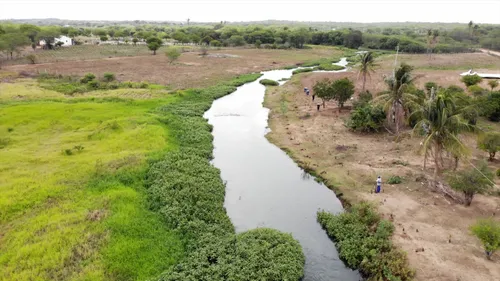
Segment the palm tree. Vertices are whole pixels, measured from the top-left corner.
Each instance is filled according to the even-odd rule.
[[[418,98],[409,91],[409,87],[415,79],[411,74],[413,67],[404,63],[402,63],[400,67],[395,71],[393,76],[385,79],[385,81],[389,89],[386,93],[380,95],[374,99],[374,103],[382,103],[387,114],[387,119],[390,124],[395,124],[395,128],[396,134],[399,134],[400,126],[403,124],[404,118],[409,112],[411,107],[415,105]]]
[[[362,87],[362,92],[366,91],[365,90],[365,88],[366,80],[367,76],[370,77],[370,73],[374,73],[376,71],[374,70],[377,65],[374,61],[374,57],[372,52],[366,52],[360,55],[360,64],[358,72],[358,80],[360,75],[362,75],[363,80],[361,81],[363,82]]]
[[[421,144],[424,155],[424,170],[425,168],[428,155],[433,155],[435,165],[434,174],[434,180],[436,180],[443,166],[442,152],[446,151],[452,154],[455,158],[455,160],[459,157],[467,154],[467,149],[458,136],[465,131],[471,131],[475,128],[461,117],[461,112],[457,107],[453,98],[449,93],[444,92],[439,94],[434,98],[427,100],[420,110],[413,113],[421,118],[414,128],[414,133],[425,131],[425,136],[424,140]]]

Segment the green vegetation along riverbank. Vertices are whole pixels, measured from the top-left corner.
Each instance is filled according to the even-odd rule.
[[[239,85],[259,78],[258,74],[243,76],[218,86],[200,90],[189,90],[170,93],[163,89],[136,89],[96,90],[71,94],[40,88],[45,81],[23,79],[0,85],[2,91],[0,124],[0,209],[0,279],[15,280],[30,280],[36,277],[46,280],[189,280],[299,280],[303,275],[304,257],[300,244],[290,235],[270,229],[257,229],[236,235],[223,206],[225,189],[218,170],[209,163],[213,151],[211,128],[202,116],[214,99],[230,93]]]

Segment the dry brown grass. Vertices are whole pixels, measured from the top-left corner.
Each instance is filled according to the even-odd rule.
[[[179,60],[174,64],[169,64],[166,57],[160,50],[158,55],[152,56],[125,57],[93,60],[51,63],[32,65],[23,65],[7,66],[3,69],[7,71],[47,72],[68,75],[81,75],[90,72],[101,75],[105,72],[114,72],[120,81],[147,81],[171,86],[173,89],[209,86],[238,75],[248,73],[283,67],[293,64],[321,58],[337,56],[343,52],[332,48],[316,48],[301,50],[272,50],[250,49],[230,49],[210,51],[211,54],[229,54],[236,57],[218,57],[212,56],[202,57],[196,52],[183,53]]]
[[[303,87],[312,87],[314,81],[324,78],[356,77],[355,73],[306,73],[298,75],[281,87],[275,87],[266,94],[265,106],[271,109],[270,122],[271,133],[267,135],[270,141],[290,152],[294,159],[302,165],[313,169],[344,194],[345,198],[352,202],[368,200],[379,206],[379,211],[388,218],[393,217],[396,229],[393,241],[407,252],[412,266],[417,270],[416,281],[438,281],[477,280],[491,281],[500,280],[500,256],[496,255],[494,261],[488,261],[485,257],[478,240],[469,234],[468,227],[478,218],[493,215],[498,218],[500,214],[500,199],[496,196],[476,196],[471,207],[466,207],[451,202],[440,194],[430,191],[422,179],[432,178],[432,163],[428,163],[428,170],[423,172],[423,157],[418,152],[420,139],[409,135],[408,130],[399,142],[395,142],[395,137],[386,132],[372,135],[357,134],[349,131],[344,125],[344,121],[349,115],[349,109],[339,112],[335,103],[327,103],[326,109],[322,109],[318,112],[310,96],[303,95]],[[427,71],[417,70],[424,75],[418,82],[419,86],[426,82],[425,78],[431,78],[441,84],[460,84],[456,71]],[[384,181],[395,174],[404,177],[403,183],[398,185],[384,185],[384,194],[372,194],[377,175],[381,175]],[[487,154],[476,149],[476,142],[474,136],[465,139],[473,154],[469,161],[474,161],[487,158]],[[376,92],[385,89],[380,71],[367,83],[370,90]],[[482,126],[487,125],[492,130],[499,130],[499,125],[482,120]],[[500,161],[490,164],[493,169],[500,169]],[[459,168],[471,168],[464,160]],[[286,105],[287,110],[283,110],[283,100],[287,100]],[[421,247],[425,251],[415,252]],[[390,73],[386,66],[385,72]],[[360,85],[356,85],[358,92]]]

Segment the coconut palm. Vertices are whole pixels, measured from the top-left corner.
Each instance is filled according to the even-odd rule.
[[[453,98],[449,93],[440,93],[434,98],[427,100],[423,106],[417,111],[412,114],[418,115],[420,121],[414,126],[414,133],[423,132],[425,136],[424,140],[421,144],[424,155],[424,170],[428,155],[433,155],[435,164],[434,179],[436,180],[442,169],[444,163],[442,157],[443,151],[447,151],[455,157],[466,155],[468,151],[466,147],[459,138],[459,135],[467,131],[471,131],[475,128],[462,118],[461,111],[457,107]]]
[[[362,77],[362,83],[363,81],[362,88],[362,92],[366,91],[365,90],[365,88],[366,80],[367,76],[370,77],[370,73],[374,73],[375,71],[375,67],[377,66],[374,61],[374,57],[372,52],[366,52],[362,54],[360,54],[360,63],[358,71],[358,80],[361,75]]]
[[[390,90],[374,99],[374,102],[383,104],[384,109],[387,113],[387,119],[390,124],[395,124],[395,131],[398,135],[400,127],[403,124],[404,118],[410,111],[410,107],[416,105],[418,98],[409,91],[409,88],[415,79],[411,74],[413,67],[404,63],[402,63],[400,67],[395,71],[393,76],[385,79],[385,81],[389,89]]]

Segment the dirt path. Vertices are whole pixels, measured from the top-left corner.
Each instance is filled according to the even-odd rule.
[[[495,51],[486,49],[481,49],[480,48],[481,52],[488,54],[491,54],[495,56],[500,57],[500,53],[499,51]]]
[[[363,135],[350,132],[344,125],[344,120],[349,116],[349,110],[339,111],[333,103],[328,103],[326,109],[322,109],[318,112],[309,96],[305,96],[302,90],[304,86],[310,87],[312,76],[325,74],[306,74],[294,78],[282,87],[273,87],[266,95],[265,106],[271,109],[269,122],[272,131],[268,136],[270,141],[290,152],[293,158],[303,166],[314,170],[341,191],[346,199],[352,201],[369,200],[378,205],[381,213],[388,218],[393,218],[396,229],[393,241],[407,252],[412,266],[417,270],[417,281],[434,281],[480,280],[489,281],[500,280],[500,255],[496,255],[492,262],[486,259],[477,239],[469,234],[468,228],[477,218],[494,215],[498,219],[500,215],[500,198],[491,196],[476,196],[471,207],[466,207],[452,203],[442,196],[429,190],[424,182],[432,173],[432,165],[428,163],[429,171],[422,171],[422,156],[417,153],[420,139],[405,137],[399,142],[394,142],[394,137],[388,134]],[[403,183],[398,185],[384,185],[384,193],[376,195],[371,193],[377,175],[381,175],[385,183],[390,176],[397,175],[404,177]],[[474,150],[474,158],[486,158],[485,153]],[[475,148],[475,139],[470,139],[470,146]],[[500,162],[496,162],[492,168],[500,168]],[[424,252],[415,252],[415,249],[424,247]],[[351,74],[334,74],[339,77]]]

